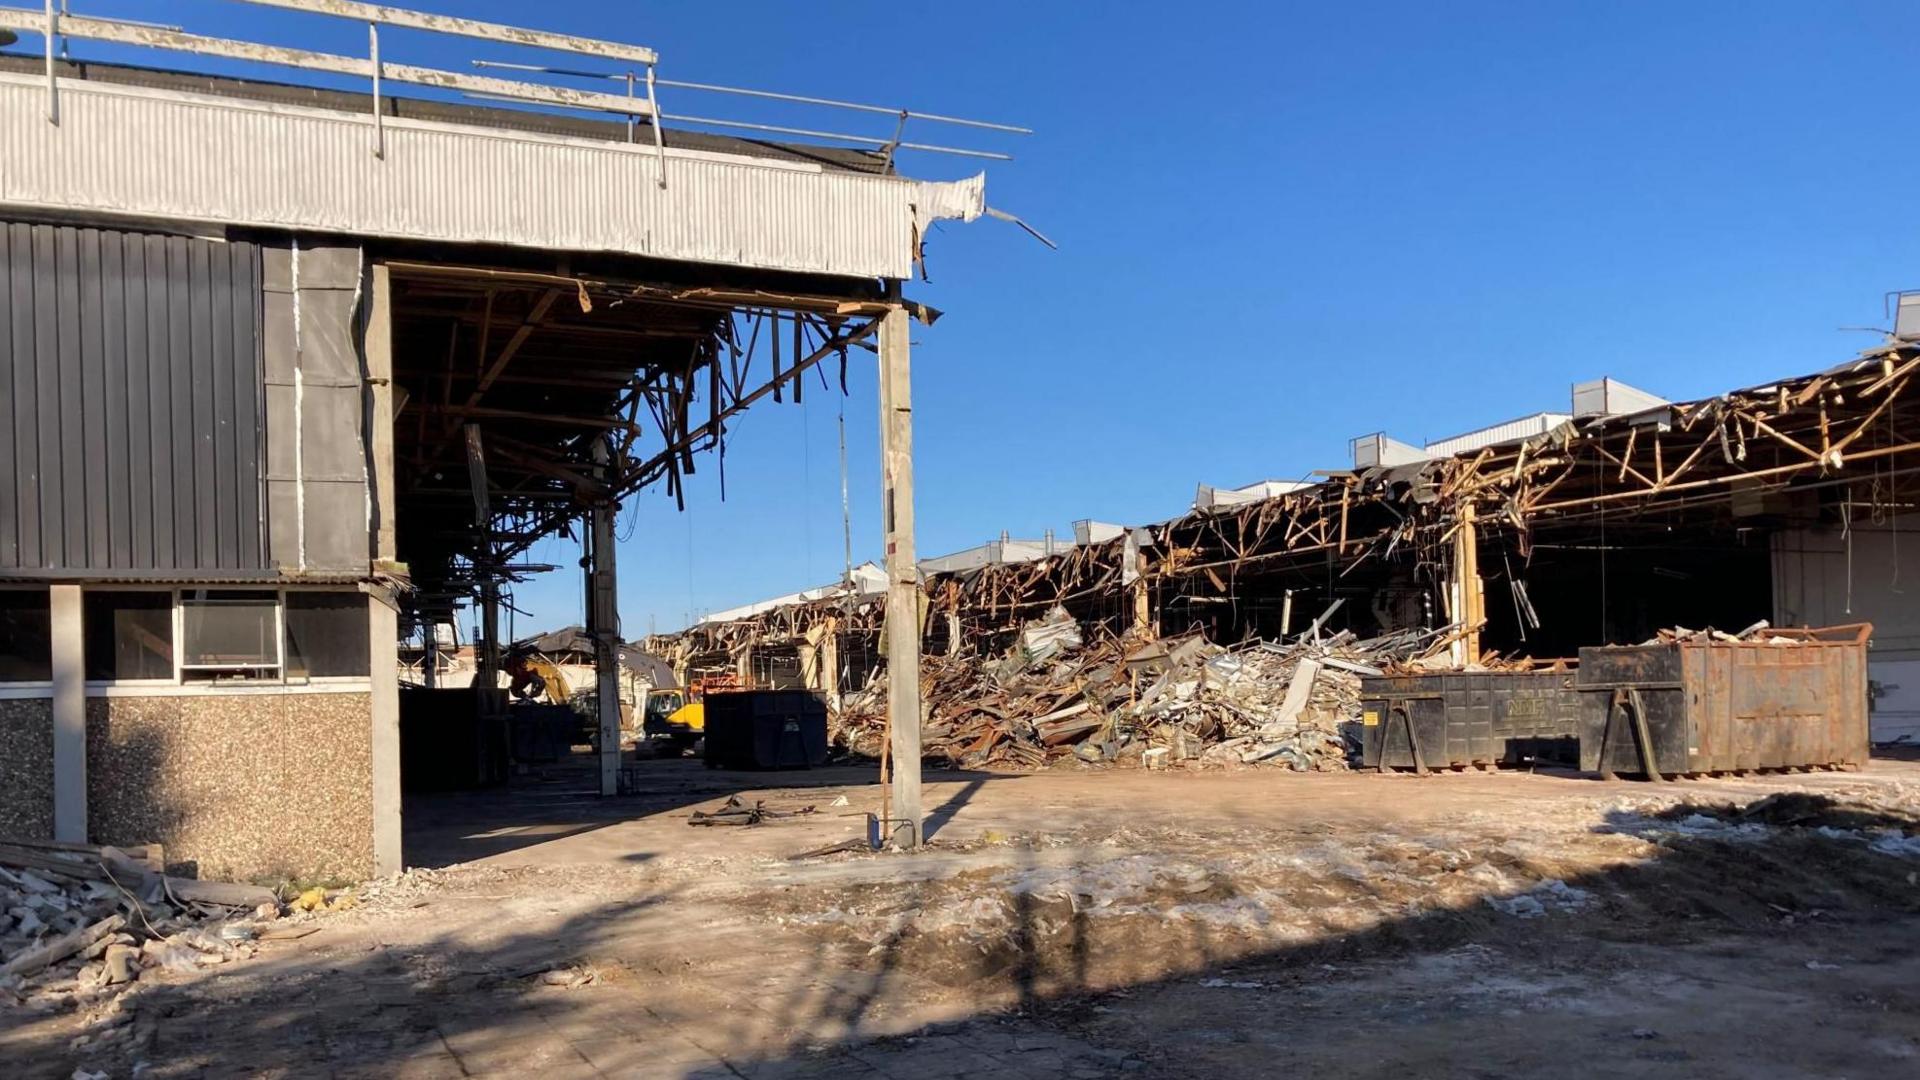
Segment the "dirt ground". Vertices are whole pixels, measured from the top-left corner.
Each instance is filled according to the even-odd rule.
[[[778,774],[709,773],[692,760],[648,763],[646,796],[596,800],[584,759],[497,791],[409,803],[407,875],[366,886],[357,909],[314,917],[318,931],[241,963],[142,981],[110,1016],[0,1011],[0,1073],[32,1077],[359,1076],[925,1077],[1308,1076],[1879,1077],[1920,1075],[1920,762],[1886,760],[1864,771],[1650,784],[1542,774],[1402,776],[1053,770],[1037,774],[929,773],[932,844],[924,853],[792,855],[861,835],[878,796],[870,769]],[[690,812],[715,809],[729,794],[790,814],[752,827],[689,827]]]

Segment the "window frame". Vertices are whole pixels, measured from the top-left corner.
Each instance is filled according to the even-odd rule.
[[[178,597],[180,591],[169,586],[153,586],[149,587],[127,586],[90,587],[82,586],[82,655],[83,689],[88,690],[107,687],[160,687],[180,685],[180,627]],[[84,625],[85,600],[88,595],[103,595],[112,593],[169,594],[169,625],[171,636],[171,675],[167,677],[112,679],[101,680],[83,677],[87,667],[85,654],[86,632]]]
[[[285,620],[287,608],[286,600],[289,594],[304,594],[321,593],[344,596],[351,595],[359,598],[363,607],[369,600],[368,594],[361,590],[348,591],[343,589],[318,587],[281,588],[279,609],[281,622],[280,643],[282,655],[281,684],[291,686],[342,684],[364,684],[372,679],[371,652],[368,657],[368,673],[361,675],[344,675],[322,676],[303,675],[296,678],[289,676],[286,661],[286,641]],[[401,664],[395,663],[396,673],[400,670]],[[369,627],[369,644],[371,641],[371,627]]]
[[[180,685],[216,685],[222,683],[224,674],[272,671],[271,676],[244,680],[244,685],[286,684],[285,645],[285,589],[254,589],[227,587],[214,588],[202,586],[174,590],[175,679]],[[190,594],[205,594],[214,592],[255,594],[271,598],[273,606],[274,636],[274,662],[270,664],[186,664],[185,606]],[[198,602],[207,602],[207,596],[193,597]]]
[[[238,691],[250,688],[278,688],[338,685],[367,685],[372,679],[370,656],[368,674],[289,677],[287,663],[286,618],[287,598],[290,593],[332,593],[368,599],[365,590],[330,586],[281,585],[270,588],[255,588],[244,585],[145,586],[83,586],[83,593],[168,593],[173,651],[171,676],[136,679],[84,679],[84,692],[96,696],[108,696],[117,691],[172,688],[182,689]],[[185,618],[183,601],[190,594],[215,591],[257,593],[274,601],[275,659],[272,676],[255,679],[221,679],[222,672],[265,671],[264,665],[192,665],[185,662]],[[0,683],[0,690],[51,687],[51,683]]]
[[[28,582],[0,582],[0,591],[17,592],[40,592],[48,597],[49,617],[48,654],[49,678],[42,680],[14,680],[0,679],[0,690],[17,697],[24,691],[51,691],[53,684],[51,673],[52,654],[51,599],[51,588],[47,585],[38,585]]]

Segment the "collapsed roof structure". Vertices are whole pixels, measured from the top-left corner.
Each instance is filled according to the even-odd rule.
[[[1569,657],[1582,645],[1639,640],[1666,626],[1876,622],[1876,677],[1914,660],[1920,618],[1896,592],[1871,585],[1887,572],[1885,559],[1847,561],[1859,545],[1899,541],[1903,479],[1920,466],[1920,444],[1907,436],[1920,419],[1920,344],[1897,335],[1838,366],[1689,402],[1669,403],[1609,379],[1575,386],[1571,408],[1417,448],[1378,436],[1356,441],[1354,467],[1242,501],[1211,498],[1187,515],[1031,560],[994,562],[924,575],[926,647],[934,651],[997,650],[1025,623],[1058,606],[1089,628],[1170,633],[1198,629],[1218,642],[1287,637],[1313,625],[1370,635],[1409,627],[1448,628],[1460,666],[1500,656]],[[841,653],[880,625],[872,605],[825,598],[654,639],[653,650],[682,659],[803,645],[826,625],[842,636]],[[1875,732],[1892,737],[1920,721],[1920,708],[1887,701]],[[843,665],[831,690],[856,689],[871,671]]]

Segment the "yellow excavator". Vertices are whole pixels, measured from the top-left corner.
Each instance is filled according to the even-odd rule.
[[[696,680],[687,688],[664,688],[648,691],[643,722],[643,732],[676,753],[683,753],[704,736],[704,696],[710,692],[739,689],[738,679],[727,677]]]
[[[508,656],[502,666],[509,679],[508,693],[511,699],[535,700],[557,705],[570,705],[571,690],[565,675],[558,667],[539,653],[528,650],[518,650]]]

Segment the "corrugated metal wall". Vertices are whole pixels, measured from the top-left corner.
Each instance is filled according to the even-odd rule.
[[[6,394],[0,443],[0,570],[252,570],[267,567],[261,513],[262,385],[260,335],[261,257],[256,246],[121,231],[0,222],[0,390]]]

